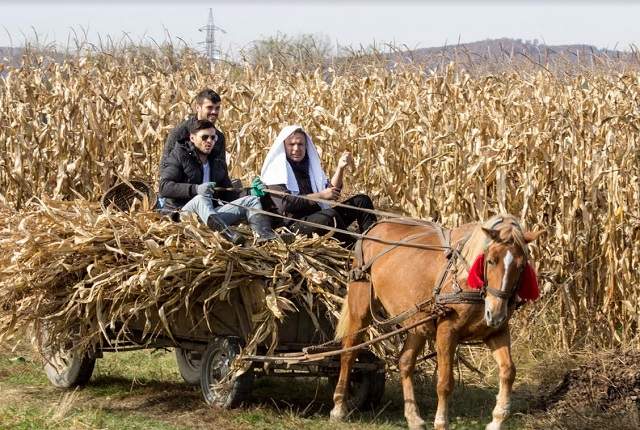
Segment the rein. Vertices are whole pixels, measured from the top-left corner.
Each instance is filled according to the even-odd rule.
[[[407,247],[419,249],[444,252],[448,261],[447,265],[440,276],[438,284],[434,291],[435,303],[439,305],[450,304],[483,304],[486,290],[476,291],[461,290],[455,276],[453,283],[456,288],[454,293],[440,293],[448,274],[452,272],[457,273],[456,260],[461,259],[468,270],[468,264],[461,254],[462,249],[469,237],[464,238],[458,242],[455,248],[450,245],[450,231],[444,229],[436,223],[397,216],[395,219],[379,221],[374,224],[364,233],[358,233],[309,221],[297,219],[255,208],[249,208],[239,204],[218,199],[219,203],[227,204],[276,218],[288,220],[333,232],[338,232],[358,239],[355,249],[358,264],[349,271],[349,281],[369,280],[369,271],[377,259],[399,247]],[[386,240],[375,236],[368,236],[367,232],[375,226],[383,222],[416,226],[431,226],[440,237],[441,245],[429,245],[411,242],[417,239],[434,233],[433,231],[420,233],[409,236],[399,241]],[[365,264],[362,252],[362,244],[364,240],[390,245]],[[405,315],[404,313],[393,317],[395,323],[398,324],[420,311],[415,307]],[[364,210],[364,208],[358,208],[348,205],[343,205],[355,209]],[[378,319],[372,314],[374,321]]]
[[[266,211],[262,209],[252,208],[220,199],[216,199],[219,203],[226,204],[245,209],[258,214],[263,214],[270,217],[287,220],[332,232],[336,232],[350,236],[360,240],[369,240],[380,243],[397,246],[402,246],[420,249],[431,250],[447,250],[448,248],[440,246],[415,243],[411,243],[404,241],[396,241],[388,240],[373,236],[366,236],[366,233],[358,233],[348,230],[329,226],[305,220],[298,219]],[[409,218],[401,218],[399,216],[392,220],[385,220],[380,222],[386,222],[417,226],[434,224],[428,221]],[[352,207],[355,209],[365,209]],[[348,208],[353,206],[346,205]]]
[[[358,240],[356,244],[356,257],[360,264],[349,271],[349,281],[369,280],[369,272],[372,266],[377,259],[399,247],[407,247],[419,249],[445,252],[448,262],[440,276],[434,292],[435,303],[439,305],[454,304],[483,304],[487,294],[506,300],[512,300],[520,287],[520,279],[518,279],[518,287],[508,292],[489,287],[486,274],[487,259],[484,260],[483,274],[484,284],[480,291],[462,290],[457,281],[457,264],[458,259],[462,260],[468,271],[469,267],[461,252],[469,237],[462,238],[453,248],[450,243],[450,231],[445,229],[433,222],[382,211],[358,207],[328,200],[300,195],[295,197],[311,201],[326,203],[334,206],[347,208],[390,218],[373,224],[366,232],[360,233],[269,212],[262,209],[250,208],[235,203],[217,199],[221,204],[228,204],[272,217],[295,222],[317,228],[354,237]],[[417,226],[431,226],[440,237],[441,245],[429,245],[417,243],[411,242],[434,232],[426,232],[415,234],[398,241],[387,240],[374,236],[367,236],[368,231],[377,225],[384,222]],[[368,262],[364,264],[364,257],[362,253],[362,244],[364,240],[390,245]],[[455,289],[453,293],[440,293],[450,273],[454,274],[452,283]],[[398,315],[393,318],[397,324],[418,312],[414,308],[410,316]],[[262,191],[272,194],[284,196],[290,194],[266,188]],[[238,188],[214,187],[218,191],[238,191]],[[501,217],[493,224],[492,229],[504,221]],[[518,224],[512,223],[515,227],[520,228]],[[371,301],[373,301],[373,292],[371,292]],[[373,319],[377,321],[376,317],[372,314]]]

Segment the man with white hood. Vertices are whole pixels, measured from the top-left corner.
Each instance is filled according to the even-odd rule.
[[[373,209],[372,201],[367,195],[361,194],[353,196],[342,203],[356,208],[332,207],[327,203],[311,201],[300,196],[333,201],[338,201],[343,185],[344,172],[349,165],[353,165],[353,158],[349,152],[344,152],[339,160],[335,173],[329,181],[322,168],[318,152],[310,136],[298,125],[291,125],[282,129],[269,151],[261,170],[261,180],[268,188],[287,194],[277,195],[271,192],[271,198],[278,214],[292,218],[346,230],[355,220],[361,233],[365,231],[377,221],[374,215],[355,208]],[[293,231],[308,235],[315,233],[322,235],[328,233],[328,230],[293,221],[283,223]],[[352,245],[355,241],[354,237],[337,232],[334,236],[347,246]]]

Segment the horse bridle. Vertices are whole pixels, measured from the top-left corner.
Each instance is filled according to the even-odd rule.
[[[483,299],[489,294],[493,296],[504,300],[508,300],[511,302],[521,287],[521,282],[522,274],[528,262],[528,258],[526,250],[524,250],[524,255],[525,261],[521,268],[516,281],[516,287],[509,291],[504,291],[493,288],[488,285],[487,267],[488,263],[487,252],[488,248],[491,243],[489,243],[485,249],[485,256],[483,264],[483,285],[480,292]],[[496,221],[491,228],[493,230],[498,225],[505,221],[501,218]],[[510,223],[521,231],[521,228],[516,222],[512,222]],[[491,242],[500,242],[494,240]]]

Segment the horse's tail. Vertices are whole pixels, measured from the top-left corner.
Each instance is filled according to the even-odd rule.
[[[336,341],[342,339],[347,333],[351,324],[351,318],[349,308],[348,298],[348,294],[345,298],[341,311],[341,312],[336,328],[335,337]]]

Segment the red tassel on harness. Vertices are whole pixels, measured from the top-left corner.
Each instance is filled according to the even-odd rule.
[[[470,269],[469,274],[467,279],[467,283],[470,288],[481,290],[484,284],[483,274],[484,270],[484,254],[480,254],[475,260]]]
[[[527,264],[521,275],[520,284],[517,294],[520,298],[526,301],[533,301],[539,298],[540,294],[537,279],[537,277],[533,268],[530,264]],[[482,289],[484,282],[484,254],[480,254],[475,260],[471,266],[467,280],[468,286],[473,289]]]
[[[520,298],[526,301],[533,301],[539,298],[540,294],[536,274],[534,270],[530,264],[527,264],[521,276],[521,284],[520,288],[517,293]]]

